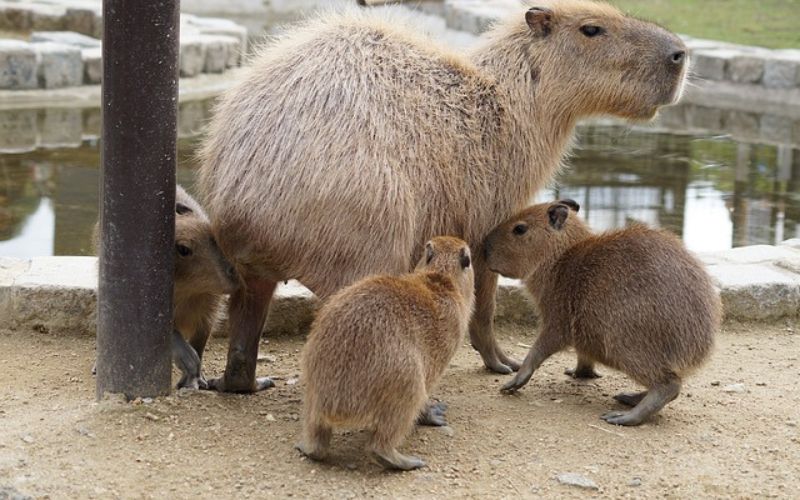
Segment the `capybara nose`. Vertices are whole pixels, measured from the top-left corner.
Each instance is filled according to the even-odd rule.
[[[682,64],[684,62],[686,54],[686,50],[678,50],[673,52],[670,56],[670,60],[672,64],[678,65]]]

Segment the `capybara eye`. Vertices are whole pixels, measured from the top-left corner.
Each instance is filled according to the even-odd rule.
[[[590,25],[585,25],[580,27],[580,31],[587,37],[594,37],[601,34],[606,30],[598,26]]]
[[[189,207],[181,203],[177,203],[175,208],[178,215],[183,215],[194,212],[189,208]]]
[[[528,230],[528,226],[524,224],[518,224],[516,225],[515,225],[512,231],[514,235],[521,235],[525,234]]]
[[[185,246],[186,245],[177,244],[176,247],[177,252],[180,256],[185,257],[191,256],[193,252],[192,251],[189,247]]]

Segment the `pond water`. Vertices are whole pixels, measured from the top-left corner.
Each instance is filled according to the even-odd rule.
[[[581,212],[596,230],[622,227],[634,221],[641,221],[677,233],[693,251],[712,251],[750,244],[770,244],[800,235],[800,150],[789,147],[741,143],[724,136],[674,134],[645,129],[608,125],[589,125],[580,127],[576,148],[567,168],[550,187],[537,196],[538,201],[567,196],[581,203]],[[92,255],[91,234],[98,210],[99,143],[95,135],[85,134],[69,144],[35,148],[26,152],[0,153],[0,256]],[[178,182],[192,190],[196,165],[192,156],[198,143],[195,129],[184,127],[179,146]],[[208,103],[196,104],[185,112],[207,116]]]

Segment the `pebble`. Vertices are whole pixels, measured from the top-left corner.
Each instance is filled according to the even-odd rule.
[[[636,487],[641,486],[642,482],[641,478],[637,477],[634,477],[628,484],[628,486],[632,487]]]
[[[145,398],[143,398],[142,401],[143,404],[152,404],[154,400],[152,399],[154,398],[147,397]]]
[[[21,440],[26,443],[28,444],[32,444],[34,443],[34,439],[31,435],[27,434],[21,436]]]
[[[286,385],[292,386],[297,384],[299,380],[298,378],[294,377],[295,378],[290,378],[286,380]]]
[[[714,381],[712,381],[710,385],[713,386],[718,386],[720,385],[720,381],[716,380]]]
[[[76,432],[82,436],[93,438],[95,437],[95,434],[93,433],[87,428],[83,426],[80,426],[76,427]]]
[[[557,480],[562,484],[566,485],[595,490],[599,489],[596,483],[592,480],[578,473],[562,473],[557,476]]]
[[[146,418],[152,421],[158,421],[159,419],[159,417],[149,412],[145,414],[145,418]]]
[[[262,354],[264,355],[259,354],[257,358],[257,362],[262,362],[273,363],[277,360],[276,356],[268,354]]]
[[[438,428],[440,432],[444,434],[449,437],[453,437],[455,433],[453,428],[447,425]]]
[[[742,383],[733,383],[735,384],[730,384],[723,387],[721,391],[728,393],[742,393],[746,391],[745,385]]]
[[[272,422],[276,421],[275,417],[270,413],[269,412],[266,416],[266,420]]]

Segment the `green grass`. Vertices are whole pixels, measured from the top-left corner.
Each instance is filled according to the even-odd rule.
[[[643,19],[654,21],[676,32],[696,37],[771,48],[800,48],[800,0],[608,0],[627,13]]]

